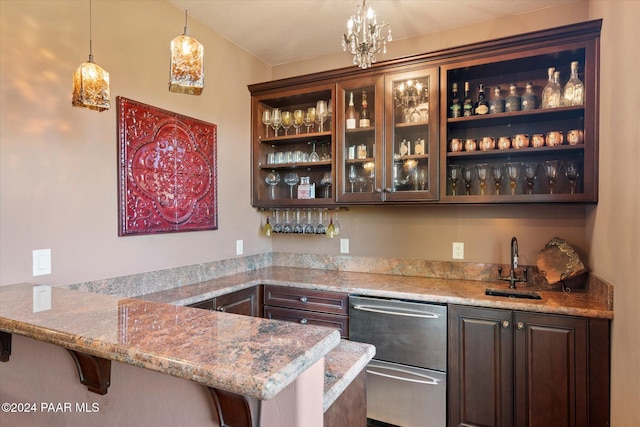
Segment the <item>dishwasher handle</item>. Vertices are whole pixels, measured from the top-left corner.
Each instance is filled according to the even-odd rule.
[[[381,307],[362,305],[357,304],[353,306],[353,309],[363,311],[375,313],[411,317],[420,318],[437,319],[441,317],[434,313],[403,309],[400,310],[395,308],[389,307]]]
[[[431,385],[438,385],[439,380],[430,376],[424,375],[406,370],[402,369],[397,369],[383,368],[383,369],[395,371],[405,374],[415,376],[423,379],[416,379],[398,376],[390,374],[386,374],[382,372],[374,370],[378,366],[371,366],[371,365],[367,367],[366,373],[370,374],[385,377],[402,381],[411,382],[420,384]]]

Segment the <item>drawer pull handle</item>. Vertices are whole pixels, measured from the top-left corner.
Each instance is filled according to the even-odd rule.
[[[366,372],[370,374],[389,378],[407,382],[412,382],[421,384],[432,385],[438,385],[439,380],[429,376],[416,373],[399,369],[388,369],[390,370],[399,372],[415,376],[423,379],[424,380],[402,377],[390,374],[386,374],[375,370],[371,368],[367,368]]]
[[[510,323],[509,321],[505,320],[503,320],[502,325],[502,327],[506,329],[507,328],[509,327]]]
[[[521,330],[524,329],[524,325],[523,322],[517,322],[517,329]]]
[[[307,303],[308,302],[308,298],[305,296],[302,297],[301,298],[300,296],[299,301],[303,303]]]
[[[352,307],[356,310],[391,315],[412,317],[421,318],[437,319],[440,317],[434,313],[409,310],[400,311],[393,308],[381,307],[374,307],[363,305],[355,305]]]
[[[308,322],[309,321],[305,318],[301,319],[299,323],[302,324],[307,324]]]
[[[225,310],[226,310],[224,306],[218,306],[216,310],[220,312],[225,312]]]

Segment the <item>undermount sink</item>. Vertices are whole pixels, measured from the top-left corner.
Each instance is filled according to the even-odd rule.
[[[484,291],[486,295],[505,297],[513,298],[532,299],[541,299],[541,296],[537,292],[518,289],[512,288],[504,289],[488,288]]]

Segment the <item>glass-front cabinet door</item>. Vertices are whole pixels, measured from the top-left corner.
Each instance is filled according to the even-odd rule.
[[[415,201],[436,200],[438,196],[437,174],[438,160],[438,72],[437,68],[426,69],[394,74],[387,74],[385,78],[386,126],[384,159],[385,163],[384,179],[380,188],[385,201]]]
[[[383,76],[362,78],[339,82],[337,86],[337,115],[338,119],[336,124],[337,146],[337,173],[338,179],[337,198],[338,202],[347,203],[355,203],[362,202],[368,204],[382,201],[381,195],[378,190],[381,186],[383,173],[382,152],[384,106],[383,87],[384,80]]]

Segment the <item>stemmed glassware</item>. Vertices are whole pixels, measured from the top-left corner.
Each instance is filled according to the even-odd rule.
[[[283,111],[281,114],[282,123],[281,124],[285,131],[285,136],[289,135],[288,134],[288,130],[292,125],[293,124],[291,112],[289,111]]]
[[[511,194],[515,196],[515,191],[517,186],[517,182],[519,175],[520,170],[522,166],[522,163],[516,162],[509,162],[505,164],[507,171],[507,175],[510,181]]]
[[[300,132],[300,128],[303,124],[304,118],[304,113],[302,110],[298,109],[299,110],[294,110],[292,124],[295,129],[295,134],[299,134]]]
[[[309,162],[319,162],[320,160],[320,156],[317,154],[316,149],[316,141],[312,142],[312,151],[309,155]]]
[[[270,110],[266,108],[263,112],[262,117],[262,122],[265,126],[265,137],[268,137],[268,131],[271,124],[271,117]]]
[[[321,186],[322,184],[324,188],[324,196],[325,198],[329,198],[331,194],[331,190],[332,180],[331,172],[325,172],[320,182]]]
[[[464,166],[466,167],[462,167],[461,172],[462,170],[462,176],[465,183],[466,195],[471,195],[471,189],[473,178],[473,173],[474,169],[472,167],[468,167]]]
[[[325,145],[323,143],[322,148],[322,152],[321,157],[320,155],[322,161],[326,161],[331,160],[331,153],[330,146],[330,142]]]
[[[355,165],[351,165],[350,168],[348,178],[351,185],[351,191],[353,194],[354,190],[354,183],[356,182],[358,175],[357,177],[356,169]]]
[[[500,195],[501,181],[502,183],[503,175],[503,171],[504,171],[501,165],[494,165],[496,166],[492,166],[492,176],[493,176],[496,193],[496,195]]]
[[[304,227],[302,221],[301,223],[300,211],[298,208],[295,213],[295,223],[293,232],[298,234],[302,234],[304,231]]]
[[[534,162],[529,162],[524,164],[525,178],[527,182],[528,194],[532,194],[533,189],[538,167],[538,163]]]
[[[290,186],[290,198],[293,199],[293,188],[297,183],[298,185],[299,178],[297,173],[293,172],[290,172],[285,174],[285,176],[284,180],[286,184]]]
[[[323,132],[324,130],[323,125],[324,127],[324,122],[328,114],[327,103],[326,101],[322,100],[318,101],[317,100],[316,109],[316,114],[317,120],[319,124],[319,132]]]
[[[270,237],[272,233],[273,229],[273,228],[270,223],[269,214],[270,213],[267,213],[266,222],[262,230],[264,235],[268,237]]]
[[[283,232],[286,233],[292,233],[293,231],[293,226],[290,221],[289,213],[290,213],[289,209],[286,209],[285,212],[285,224],[283,228]]]
[[[316,225],[315,232],[317,234],[325,234],[326,232],[326,227],[324,223],[324,211],[322,210],[318,210],[318,224]]]
[[[420,168],[418,174],[418,183],[420,186],[420,190],[424,191],[426,186],[427,180],[427,174],[425,168]]]
[[[549,161],[545,161],[544,164],[545,173],[549,181],[549,188],[550,194],[554,194],[555,188],[555,184],[558,176],[559,166],[559,160],[551,160]]]
[[[311,209],[307,209],[307,222],[304,229],[304,234],[314,234],[315,232],[315,228],[312,221],[312,214]]]
[[[485,195],[486,181],[488,177],[490,166],[486,163],[476,164],[476,166],[478,178],[480,185],[480,195]]]
[[[340,235],[341,231],[341,228],[340,223],[338,219],[338,211],[336,208],[334,215],[333,222],[334,230],[335,235]]]
[[[315,122],[316,122],[317,118],[316,108],[315,107],[312,107],[308,108],[307,112],[309,116],[310,122],[311,127],[313,127]]]
[[[452,196],[456,196],[457,192],[456,194],[457,183],[461,176],[461,166],[452,164],[449,168],[448,178],[451,183],[452,189]]]
[[[275,211],[275,222],[272,227],[273,232],[276,233],[280,233],[283,231],[283,227],[281,221],[280,223],[279,215],[279,211],[277,208]]]
[[[278,135],[278,129],[281,127],[282,123],[282,119],[281,112],[279,108],[274,108],[271,112],[271,125],[274,130],[276,138]]]
[[[366,174],[366,179],[370,182],[371,186],[371,192],[374,192],[375,182],[375,164],[372,160],[367,162],[363,163],[363,168]]]
[[[565,174],[570,183],[570,194],[575,194],[576,187],[577,183],[577,179],[580,177],[579,173],[578,166],[576,161],[567,161],[565,164]]]
[[[307,133],[311,132],[310,131],[310,127],[314,126],[313,125],[313,120],[308,110],[307,113],[305,113],[303,120],[303,124],[304,124],[307,130]]]
[[[271,187],[270,191],[271,199],[275,199],[275,187],[280,181],[280,177],[279,173],[274,170],[272,170],[265,178],[265,182]]]

